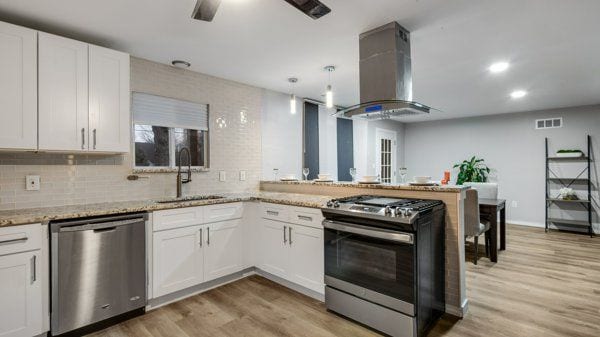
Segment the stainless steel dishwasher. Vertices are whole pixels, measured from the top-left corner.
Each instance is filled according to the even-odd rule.
[[[51,240],[51,335],[56,336],[82,328],[137,310],[143,310],[146,304],[146,227],[147,215],[144,213],[50,222]]]

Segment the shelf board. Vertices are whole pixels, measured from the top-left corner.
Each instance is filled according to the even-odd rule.
[[[589,227],[590,225],[591,224],[587,221],[575,220],[566,219],[554,218],[548,218],[547,221],[550,222],[564,224],[572,225]]]
[[[548,160],[553,161],[587,161],[589,157],[585,156],[581,156],[583,157],[547,157]]]
[[[589,179],[585,178],[562,178],[552,177],[547,179],[549,181],[560,181],[579,182],[586,182],[590,181]]]
[[[545,200],[553,202],[575,203],[579,203],[588,204],[591,202],[588,200],[568,200],[553,198],[548,198]]]

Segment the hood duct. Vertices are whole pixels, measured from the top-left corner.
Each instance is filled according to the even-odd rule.
[[[364,33],[360,35],[360,95],[361,103],[340,111],[336,114],[345,117],[371,120],[380,119],[388,119],[408,115],[424,114],[429,113],[432,108],[422,104],[412,101],[412,80],[410,42],[410,33],[396,22],[393,22],[383,26]]]

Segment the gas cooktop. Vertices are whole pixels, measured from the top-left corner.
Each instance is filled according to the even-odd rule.
[[[443,203],[438,200],[430,200],[388,197],[384,196],[361,195],[350,197],[330,200],[322,210],[325,218],[344,217],[346,221],[352,221],[353,218],[359,219],[361,218],[389,222],[411,224],[422,214]]]

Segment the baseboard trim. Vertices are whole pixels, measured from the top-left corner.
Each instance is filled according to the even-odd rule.
[[[507,220],[508,224],[531,227],[540,228],[545,228],[545,224],[543,223],[526,221],[514,220]],[[554,225],[550,225],[550,229],[567,229],[570,231],[574,231],[583,233],[587,233],[587,228],[569,226],[565,224],[564,226],[558,227]],[[598,234],[600,231],[600,223],[592,223],[594,233]]]
[[[257,268],[255,273],[266,278],[283,286],[322,302],[325,300],[324,295],[315,291],[296,284],[274,275]]]

